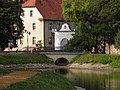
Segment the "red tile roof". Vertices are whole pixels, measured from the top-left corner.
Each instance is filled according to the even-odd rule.
[[[26,0],[22,5],[22,7],[34,7],[35,5],[36,0]]]
[[[61,3],[62,5],[62,0],[27,0],[26,2],[22,4],[22,7],[36,7],[42,15],[44,19],[64,19],[63,16],[62,12],[62,8]]]

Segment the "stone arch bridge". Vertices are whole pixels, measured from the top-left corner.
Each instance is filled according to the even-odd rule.
[[[76,57],[78,55],[84,54],[80,52],[40,52],[40,54],[44,54],[53,60],[55,64],[60,63],[70,63],[74,57]]]

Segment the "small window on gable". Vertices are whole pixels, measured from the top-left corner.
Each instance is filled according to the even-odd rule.
[[[30,17],[33,17],[33,10],[30,10]]]
[[[35,30],[36,30],[36,23],[33,23],[32,25],[32,29]]]
[[[36,37],[33,37],[32,40],[32,44],[36,44]]]
[[[50,30],[52,30],[52,23],[49,23],[48,28]]]

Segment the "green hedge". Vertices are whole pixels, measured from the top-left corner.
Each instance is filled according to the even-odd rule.
[[[49,64],[53,62],[51,61],[50,61],[48,57],[44,55],[38,54],[2,54],[4,55],[0,55],[0,64],[6,65],[9,64],[21,64],[34,63],[34,64],[37,63],[43,64],[44,63]]]
[[[58,74],[51,72],[43,72],[41,73],[36,75],[30,78],[25,81],[14,84],[10,86],[5,89],[1,89],[4,90],[75,90],[72,88],[74,88],[70,81],[69,81],[65,78],[61,76]]]
[[[94,63],[92,64],[98,63],[105,64],[109,64],[113,67],[118,68],[120,68],[120,55],[115,55],[101,54],[83,54],[85,55],[80,55],[76,57],[72,60],[72,63],[81,63],[79,64],[88,63]]]

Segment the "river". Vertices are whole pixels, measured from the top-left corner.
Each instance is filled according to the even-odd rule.
[[[70,80],[77,89],[78,90],[120,90],[120,72],[116,72],[108,71],[104,70],[106,71],[89,70],[77,69],[53,69],[51,70],[50,68],[50,70],[60,74],[64,76],[65,77]],[[47,69],[35,69],[33,70],[31,71],[40,71],[49,70]],[[29,72],[27,71],[23,72],[20,72],[25,75],[20,75],[22,74],[18,75],[21,76],[19,75],[24,76],[26,75],[24,74]],[[18,72],[17,74],[19,74]],[[2,80],[1,78],[0,80]],[[8,81],[7,79],[6,81]],[[0,82],[2,83],[2,81]],[[2,85],[4,84],[0,84]]]
[[[70,80],[75,86],[84,88],[84,90],[120,90],[120,72],[104,71],[98,71],[88,70],[72,69],[68,70],[64,69],[60,69],[58,70],[59,69],[55,70],[56,72],[61,74]]]

